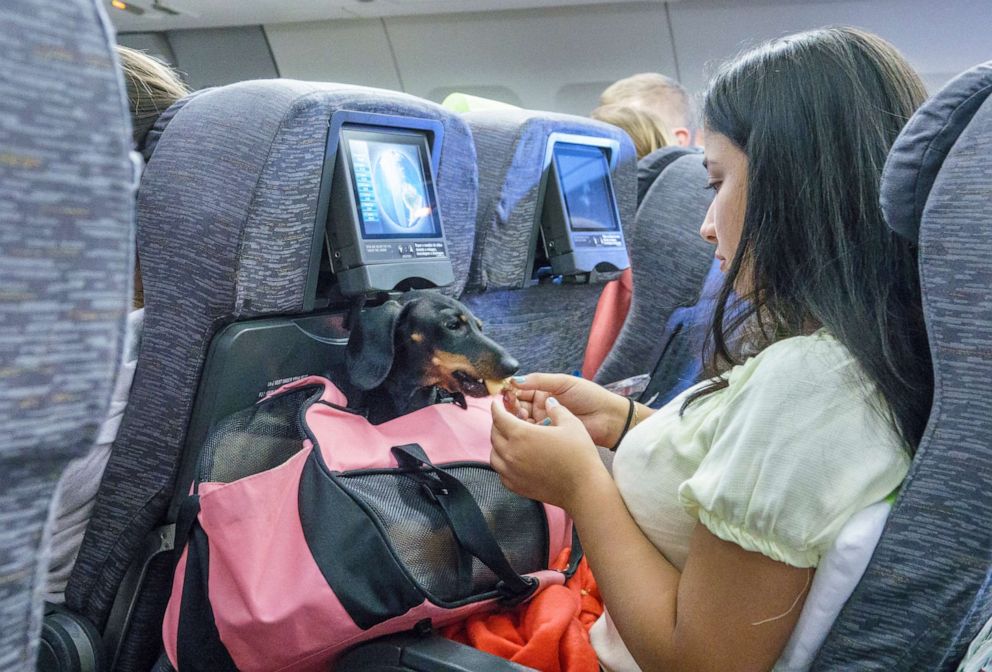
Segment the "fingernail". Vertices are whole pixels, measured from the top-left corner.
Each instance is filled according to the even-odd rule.
[[[549,397],[545,403],[546,408],[554,408],[559,406],[559,402],[553,397]]]
[[[521,384],[525,382],[527,376],[521,375],[518,376],[513,376],[512,378],[513,382]]]
[[[544,419],[541,423],[542,426],[546,426],[551,425],[552,421],[553,420],[549,417]]]

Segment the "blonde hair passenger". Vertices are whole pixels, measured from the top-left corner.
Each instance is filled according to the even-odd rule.
[[[673,140],[660,116],[649,110],[618,104],[599,106],[589,114],[591,118],[619,127],[627,133],[633,142],[638,160],[660,148],[674,144]]]
[[[686,146],[692,144],[694,127],[691,100],[685,88],[675,80],[659,73],[639,73],[615,82],[600,94],[599,106],[621,105],[646,111],[658,117],[672,140],[671,144]]]
[[[133,127],[133,137],[136,148],[141,151],[146,135],[160,115],[175,102],[189,93],[189,89],[173,68],[161,60],[144,52],[120,45],[116,46],[124,76]]]

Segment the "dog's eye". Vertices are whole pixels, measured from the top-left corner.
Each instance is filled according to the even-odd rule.
[[[444,326],[446,329],[454,331],[459,329],[463,323],[457,319],[447,321]]]

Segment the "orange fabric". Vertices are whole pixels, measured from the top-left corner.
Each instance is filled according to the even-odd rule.
[[[612,348],[627,317],[632,297],[632,272],[628,267],[618,279],[607,283],[599,299],[592,323],[582,368],[582,377],[592,379]]]
[[[522,665],[546,672],[598,672],[599,664],[589,639],[588,630],[603,612],[602,599],[584,557],[577,570],[564,586],[550,586],[528,602],[509,611],[477,615],[440,630],[443,636]],[[561,569],[567,566],[569,549],[565,549],[551,566]]]

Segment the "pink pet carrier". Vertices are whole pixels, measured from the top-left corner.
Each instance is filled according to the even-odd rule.
[[[489,464],[491,418],[488,399],[434,405],[377,426],[348,408],[344,395],[326,378],[310,377],[280,388],[253,407],[220,423],[205,445],[193,491],[180,509],[176,546],[181,550],[163,630],[168,657],[177,670],[324,671],[339,653],[361,642],[418,626],[442,626],[475,613],[526,600],[546,585],[561,584],[568,574],[547,569],[551,560],[572,543],[571,523],[562,510],[519,497],[504,488]],[[238,461],[259,464],[258,451],[264,451],[263,470],[247,473]]]

